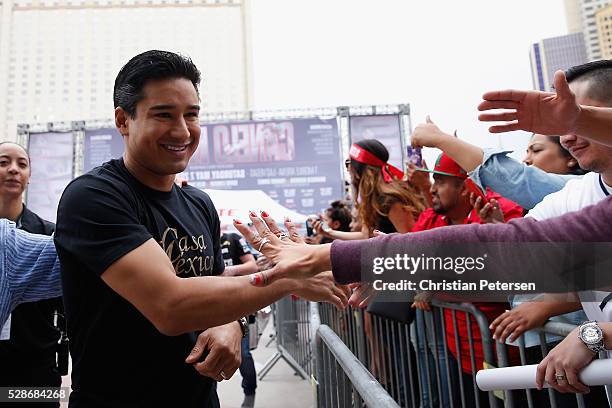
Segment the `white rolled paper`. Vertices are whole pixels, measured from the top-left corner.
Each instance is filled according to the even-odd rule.
[[[536,388],[536,374],[537,364],[532,365],[519,366],[481,370],[476,373],[476,381],[479,388],[484,391],[505,390]],[[612,359],[602,359],[600,360],[594,360],[579,373],[579,378],[582,383],[588,386],[595,386],[612,384]],[[549,387],[545,381],[544,386]]]

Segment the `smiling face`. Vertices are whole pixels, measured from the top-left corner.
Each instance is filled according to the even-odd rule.
[[[143,88],[144,98],[137,103],[135,116],[131,117],[121,108],[117,108],[115,112],[117,126],[124,137],[126,146],[125,155],[126,165],[142,183],[152,186],[163,180],[173,180],[175,174],[182,172],[187,166],[189,160],[197,148],[201,131],[198,118],[200,109],[198,95],[193,83],[183,78],[148,81]]]
[[[13,143],[4,143],[0,145],[0,196],[20,199],[29,181],[31,174],[31,170],[28,156],[24,149],[18,145]]]
[[[612,147],[608,147],[604,145],[592,142],[577,135],[565,135],[561,137],[561,143],[571,154],[578,162],[581,168],[599,173],[612,171]],[[575,94],[577,103],[584,105],[588,105],[600,107],[609,107],[608,105],[600,101],[589,98],[589,82],[578,80],[570,84],[570,88]]]
[[[526,165],[533,166],[550,173],[561,174],[565,174],[569,173],[571,168],[575,165],[575,159],[569,158],[564,154],[560,145],[554,142],[547,136],[539,134],[534,134],[531,139],[528,145],[525,157],[523,161]]]

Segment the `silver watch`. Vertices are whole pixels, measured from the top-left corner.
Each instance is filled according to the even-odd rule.
[[[593,352],[598,353],[601,351],[605,351],[604,343],[603,332],[599,326],[596,321],[587,321],[579,326],[578,335],[584,344]]]

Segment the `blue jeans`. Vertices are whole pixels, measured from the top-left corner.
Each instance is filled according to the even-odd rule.
[[[434,322],[433,314],[438,311],[428,312],[417,310],[415,321],[413,326],[416,336],[412,336],[415,347],[417,352],[419,376],[421,380],[422,393],[421,394],[421,407],[450,407],[450,399],[448,389],[448,377],[444,349],[444,333],[440,319],[442,316],[437,316]],[[440,382],[440,391],[438,387],[437,372],[439,372]],[[428,384],[427,378],[428,374],[431,390]],[[439,396],[442,396],[442,402],[439,401]],[[435,339],[434,336],[434,323],[435,325]]]
[[[249,341],[248,337],[244,337],[241,342],[241,355],[242,361],[239,370],[242,377],[242,387],[245,395],[251,395],[255,394],[256,386],[257,388],[256,372],[253,358],[249,348]]]

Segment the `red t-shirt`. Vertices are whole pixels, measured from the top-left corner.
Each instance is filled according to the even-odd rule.
[[[472,373],[472,367],[467,322],[465,313],[457,311],[455,315],[457,324],[461,355],[461,363],[464,373]],[[448,219],[444,216],[436,213],[431,207],[421,213],[414,226],[412,232],[424,231],[440,227],[449,226]],[[498,194],[487,189],[486,197],[488,200],[497,199],[504,216],[505,221],[523,216],[523,208],[512,201],[504,198]],[[472,302],[474,306],[484,313],[489,323],[511,307],[507,302]],[[484,356],[480,331],[475,320],[471,317],[471,331],[473,342],[474,357],[476,370],[483,369]],[[451,310],[444,310],[446,339],[448,348],[456,359],[458,354],[455,342],[455,335]],[[466,219],[464,224],[482,223],[475,210],[472,210]],[[518,361],[518,348],[509,346],[509,361]]]

